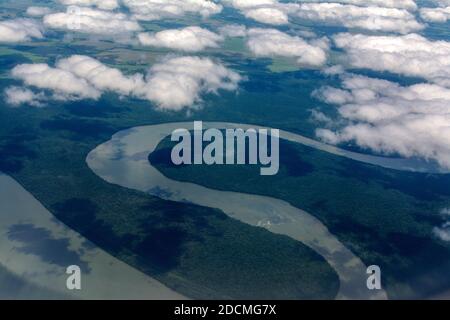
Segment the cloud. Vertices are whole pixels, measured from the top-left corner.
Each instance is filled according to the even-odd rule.
[[[325,64],[327,59],[327,53],[329,49],[329,41],[326,37],[320,38],[311,38],[317,36],[311,32],[297,32],[297,34],[304,34],[304,38],[299,36],[293,36],[275,29],[271,28],[266,29],[262,28],[252,28],[248,29],[242,25],[231,24],[219,28],[219,33],[225,37],[242,37],[246,39],[246,44],[250,52],[259,57],[290,57],[296,59],[298,64],[317,67]],[[307,41],[305,38],[310,38]]]
[[[152,66],[146,76],[140,74],[124,75],[120,70],[106,66],[99,61],[91,57],[78,55],[74,55],[65,59],[59,60],[53,68],[45,64],[24,64],[16,66],[12,71],[12,76],[23,81],[26,85],[53,92],[54,99],[74,100],[90,98],[97,99],[105,92],[113,92],[125,96],[130,96],[151,101],[161,109],[172,110],[180,110],[200,102],[202,93],[217,93],[219,89],[231,91],[236,90],[241,77],[238,73],[230,70],[223,65],[208,58],[192,57],[174,57],[168,58]]]
[[[289,23],[289,16],[317,22],[325,23],[331,25],[342,26],[350,28],[359,28],[377,31],[382,31],[406,33],[423,29],[425,26],[416,21],[415,16],[410,11],[416,11],[417,7],[414,0],[339,0],[331,1],[311,0],[297,1],[296,3],[282,2],[275,0],[223,0],[223,2],[235,8],[248,18],[251,18],[259,22],[276,25],[281,25]]]
[[[292,8],[297,8],[297,4],[287,3],[280,3],[276,0],[224,0],[224,4],[225,3],[239,10],[245,16],[259,22],[267,24],[277,25],[281,25],[288,24],[289,22],[288,12],[294,9]]]
[[[194,52],[201,51],[207,48],[217,48],[219,42],[223,40],[223,37],[206,29],[195,26],[192,26],[181,29],[171,29],[162,31],[155,33],[142,33],[138,35],[138,40],[142,45],[160,47],[169,48],[189,52]]]
[[[29,89],[15,86],[5,88],[5,99],[8,104],[12,106],[17,107],[23,104],[26,104],[32,106],[38,107],[42,106],[42,101],[46,97],[42,94],[36,94]]]
[[[350,4],[358,6],[371,7],[373,6],[378,7],[391,8],[406,9],[412,11],[416,10],[417,6],[414,0],[303,0],[300,2],[333,3]]]
[[[361,76],[344,74],[342,78],[342,88],[325,87],[315,92],[314,96],[327,103],[337,105],[340,122],[344,121],[344,125],[340,125],[335,129],[318,129],[316,133],[318,137],[327,142],[333,144],[353,142],[361,147],[385,154],[398,154],[405,157],[417,157],[435,161],[445,168],[450,169],[450,89],[434,84],[422,83],[405,87],[393,82]]]
[[[314,109],[313,109],[309,112],[311,112],[311,119],[313,122],[317,122],[323,124],[324,124],[328,127],[333,125],[333,120],[328,116],[322,112]]]
[[[135,18],[139,20],[159,20],[165,18],[184,16],[186,14],[198,14],[203,17],[207,17],[222,12],[222,6],[212,1],[204,0],[122,0],[123,5],[127,7],[134,15]]]
[[[140,26],[136,21],[121,13],[116,13],[108,11],[94,9],[86,7],[69,7],[66,12],[53,13],[44,16],[44,24],[51,28],[75,31],[79,32],[97,34],[115,35],[120,34],[138,31],[142,30]]]
[[[328,67],[322,70],[322,72],[326,75],[339,75],[344,73],[345,72],[345,68],[341,65],[335,65]]]
[[[275,29],[265,29],[256,28],[248,30],[248,36],[247,45],[250,51],[255,55],[259,57],[267,57],[280,56],[297,58],[297,63],[313,66],[320,66],[325,64],[327,56],[327,46],[326,42],[318,43],[320,42],[308,42],[301,38],[296,36],[291,36]]]
[[[139,88],[143,87],[145,83],[143,75],[138,73],[130,76],[125,76],[120,70],[106,66],[99,61],[88,56],[75,55],[65,59],[59,60],[56,65],[58,69],[72,74],[79,79],[84,80],[97,91],[101,92],[108,91],[116,92],[121,95],[132,95]]]
[[[234,8],[243,9],[261,6],[269,6],[278,4],[278,0],[224,0],[223,2],[227,3],[234,7]]]
[[[14,19],[12,20],[8,20],[0,21],[0,42],[22,42],[29,41],[34,38],[35,39],[43,39],[43,29],[41,24],[33,20],[29,19]]]
[[[376,31],[397,32],[403,34],[423,29],[424,25],[416,21],[415,16],[406,10],[402,9],[379,7],[364,7],[335,3],[301,3],[295,14],[299,18],[316,22],[325,23],[330,25],[343,26],[349,28],[361,28]]]
[[[442,8],[421,8],[420,10],[420,14],[422,18],[426,21],[433,22],[439,22],[444,23],[450,20],[450,6]]]
[[[441,227],[437,227],[433,228],[433,233],[439,238],[443,241],[447,241],[446,242],[450,241],[450,223],[448,222]]]
[[[277,25],[281,25],[289,23],[288,15],[280,9],[263,7],[264,8],[258,8],[252,9],[245,11],[244,15],[248,18],[250,18],[263,23]]]
[[[450,216],[450,208],[443,208],[440,213],[446,221],[440,226],[442,227],[434,227],[433,229],[433,233],[439,238],[443,241],[450,241],[450,220],[449,222]]]
[[[216,93],[220,89],[231,91],[236,90],[241,77],[238,73],[230,70],[221,64],[215,62],[208,58],[190,57],[178,57],[176,58],[170,58],[152,67],[147,78],[148,84],[145,89],[145,97],[150,100],[155,102],[160,108],[165,109],[179,110],[186,106],[190,106],[199,102],[201,93]]]
[[[444,41],[432,41],[416,34],[411,34],[403,36],[371,36],[359,34],[355,35],[347,33],[335,35],[334,40],[337,47],[343,49],[347,54],[348,63],[352,66],[358,68],[365,68],[377,71],[386,71],[414,77],[421,77],[444,86],[450,86],[450,42]]]
[[[51,12],[51,9],[47,7],[33,6],[27,8],[26,13],[28,16],[37,17],[41,17]]]
[[[36,87],[40,89],[45,89],[53,91],[57,99],[73,99],[90,98],[97,99],[101,94],[98,90],[93,87],[84,79],[79,78],[72,73],[58,68],[53,68],[45,64],[22,64],[13,68],[11,73],[14,78],[22,80],[27,85]]]
[[[59,0],[59,2],[65,5],[70,6],[70,5],[77,6],[95,6],[103,10],[113,10],[118,8],[119,6],[118,0]]]

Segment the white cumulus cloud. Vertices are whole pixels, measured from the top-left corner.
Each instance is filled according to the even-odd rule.
[[[36,94],[28,88],[24,88],[15,86],[12,86],[5,89],[5,99],[8,104],[14,107],[17,107],[24,104],[37,107],[42,106],[42,102],[41,101],[45,98],[43,94]]]
[[[201,51],[207,48],[216,48],[219,46],[219,42],[223,40],[223,37],[206,29],[195,26],[192,26],[181,29],[173,29],[165,30],[155,33],[142,33],[138,35],[138,40],[142,45],[167,48],[189,52],[194,52]]]
[[[0,42],[22,42],[29,41],[33,39],[39,39],[43,38],[43,29],[41,24],[33,20],[29,19],[24,19],[20,18],[18,19],[6,20],[0,21]]]
[[[269,6],[278,4],[278,0],[223,0],[223,2],[227,3],[234,7],[235,8],[242,9],[255,7],[262,6]]]
[[[443,241],[449,242],[450,240],[450,222],[445,222],[441,227],[437,227],[433,228],[433,231],[435,235]]]
[[[372,6],[388,8],[393,8],[406,9],[412,11],[417,10],[417,5],[414,0],[301,0],[300,2],[333,3],[350,4],[358,6],[370,7]]]
[[[11,71],[13,77],[21,80],[27,85],[37,87],[35,88],[50,90],[54,92],[56,97],[63,99],[73,99],[90,98],[97,99],[101,94],[98,90],[93,87],[84,79],[77,77],[73,73],[57,68],[53,68],[45,64],[22,64],[13,68],[12,73]]]
[[[450,6],[446,7],[442,7],[444,8],[439,7],[435,8],[421,8],[420,10],[420,14],[422,18],[426,21],[433,22],[439,22],[444,23],[450,20]]]
[[[439,227],[434,227],[433,230],[434,234],[443,241],[450,241],[450,220],[449,222],[450,216],[450,208],[443,208],[440,213],[446,221]]]
[[[301,3],[295,15],[302,19],[350,28],[359,28],[377,31],[395,32],[404,34],[423,29],[424,25],[415,20],[415,16],[407,10],[403,9],[379,7],[365,7],[336,3]]]
[[[60,60],[56,63],[56,67],[60,70],[71,73],[78,78],[86,81],[98,91],[110,91],[118,93],[122,95],[130,95],[134,93],[137,88],[142,88],[145,84],[144,77],[140,73],[128,76],[124,75],[120,70],[105,65],[92,57],[79,55],[75,55],[68,58]]]
[[[276,0],[223,0],[224,3],[233,7],[240,11],[245,16],[259,22],[267,24],[278,25],[283,25],[289,23],[288,13],[294,9],[297,8],[297,4],[291,3],[281,3]]]
[[[108,10],[113,10],[118,8],[119,4],[118,0],[59,0],[60,3],[70,6],[70,5],[77,6],[95,6],[99,8],[99,9]]]
[[[26,13],[28,16],[37,17],[41,17],[47,14],[51,13],[52,10],[48,7],[34,6],[32,6],[27,8]]]
[[[434,84],[422,83],[405,87],[393,82],[361,76],[344,74],[341,88],[325,87],[316,92],[315,96],[327,103],[338,105],[338,112],[341,118],[338,123],[346,123],[335,129],[318,129],[316,132],[319,138],[333,144],[352,142],[364,148],[387,154],[399,154],[406,157],[417,157],[435,161],[445,168],[450,168],[450,89]]]
[[[15,67],[12,71],[12,76],[23,81],[25,85],[52,92],[55,99],[75,100],[88,98],[97,99],[105,92],[113,92],[123,96],[130,96],[151,101],[160,109],[173,110],[180,110],[200,102],[202,93],[217,93],[219,89],[232,91],[237,89],[241,76],[223,65],[208,58],[193,57],[189,56],[183,57],[170,57],[152,66],[146,75],[138,73],[125,76],[120,70],[110,67],[91,57],[75,55],[58,61],[54,67],[44,64],[22,64]],[[30,92],[26,91],[23,96],[27,96]]]
[[[444,41],[433,41],[416,34],[411,34],[403,36],[367,36],[369,35],[343,33],[335,36],[334,39],[336,46],[343,49],[347,53],[348,63],[352,66],[358,68],[365,68],[377,71],[385,71],[410,76],[421,77],[442,85],[450,86],[450,42]]]
[[[263,23],[275,25],[280,25],[287,24],[289,21],[288,15],[280,9],[276,8],[266,7],[261,7],[263,8],[258,8],[246,10],[243,14],[247,17]]]
[[[412,12],[416,10],[417,6],[414,0],[307,0],[291,2],[280,2],[277,0],[223,0],[223,2],[235,8],[247,17],[266,24],[280,25],[289,23],[290,17],[300,19],[329,24],[329,25],[342,26],[350,28],[359,28],[377,31],[382,31],[403,33],[407,33],[423,29],[425,26],[418,22]]]
[[[188,14],[198,14],[203,17],[207,17],[222,12],[222,6],[212,1],[206,0],[122,0],[122,2],[134,15],[134,17],[140,20],[157,20],[170,17],[179,17]]]
[[[275,56],[292,57],[296,58],[298,63],[313,66],[321,66],[325,64],[327,57],[327,46],[326,42],[309,42],[299,37],[290,35],[274,29],[268,29],[254,28],[248,30],[248,34],[247,45],[250,51],[255,55],[259,57],[271,57]]]
[[[44,16],[44,24],[51,28],[75,31],[79,32],[95,34],[117,35],[118,34],[138,31],[142,30],[137,21],[133,20],[125,14],[95,9],[87,7],[69,7],[66,12],[52,13]]]
[[[153,66],[150,71],[147,77],[148,84],[145,89],[145,97],[150,100],[155,102],[160,108],[165,109],[179,110],[186,106],[190,106],[200,101],[200,93],[216,93],[219,89],[231,91],[236,90],[241,77],[239,74],[208,58],[192,57],[187,57],[181,57],[171,58]]]

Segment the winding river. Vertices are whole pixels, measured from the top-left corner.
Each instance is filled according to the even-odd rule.
[[[110,183],[137,190],[168,200],[191,203],[219,209],[229,216],[251,225],[263,227],[274,233],[286,235],[303,243],[317,252],[334,268],[340,278],[340,288],[336,299],[388,299],[384,290],[368,290],[366,284],[367,277],[366,268],[362,261],[348,249],[314,216],[279,199],[263,196],[215,190],[191,183],[175,181],[166,177],[148,162],[148,155],[155,150],[158,144],[175,130],[181,128],[193,130],[193,122],[170,123],[137,127],[118,132],[108,141],[100,145],[89,153],[86,160],[89,167],[100,177]],[[403,159],[380,157],[351,152],[292,133],[280,130],[280,138],[304,145],[333,154],[366,163],[396,170],[437,173],[445,173],[438,166],[414,159]],[[220,129],[235,128],[247,129],[252,128],[259,129],[264,127],[249,125],[218,122],[203,122],[203,129],[214,128]]]
[[[10,176],[0,173],[0,278],[4,281],[0,287],[0,296],[4,299],[160,299],[186,299],[161,283],[127,264],[112,256],[57,220],[43,205]],[[66,280],[68,276],[65,272],[69,265],[78,265],[81,269],[81,290],[69,291],[66,287]]]

